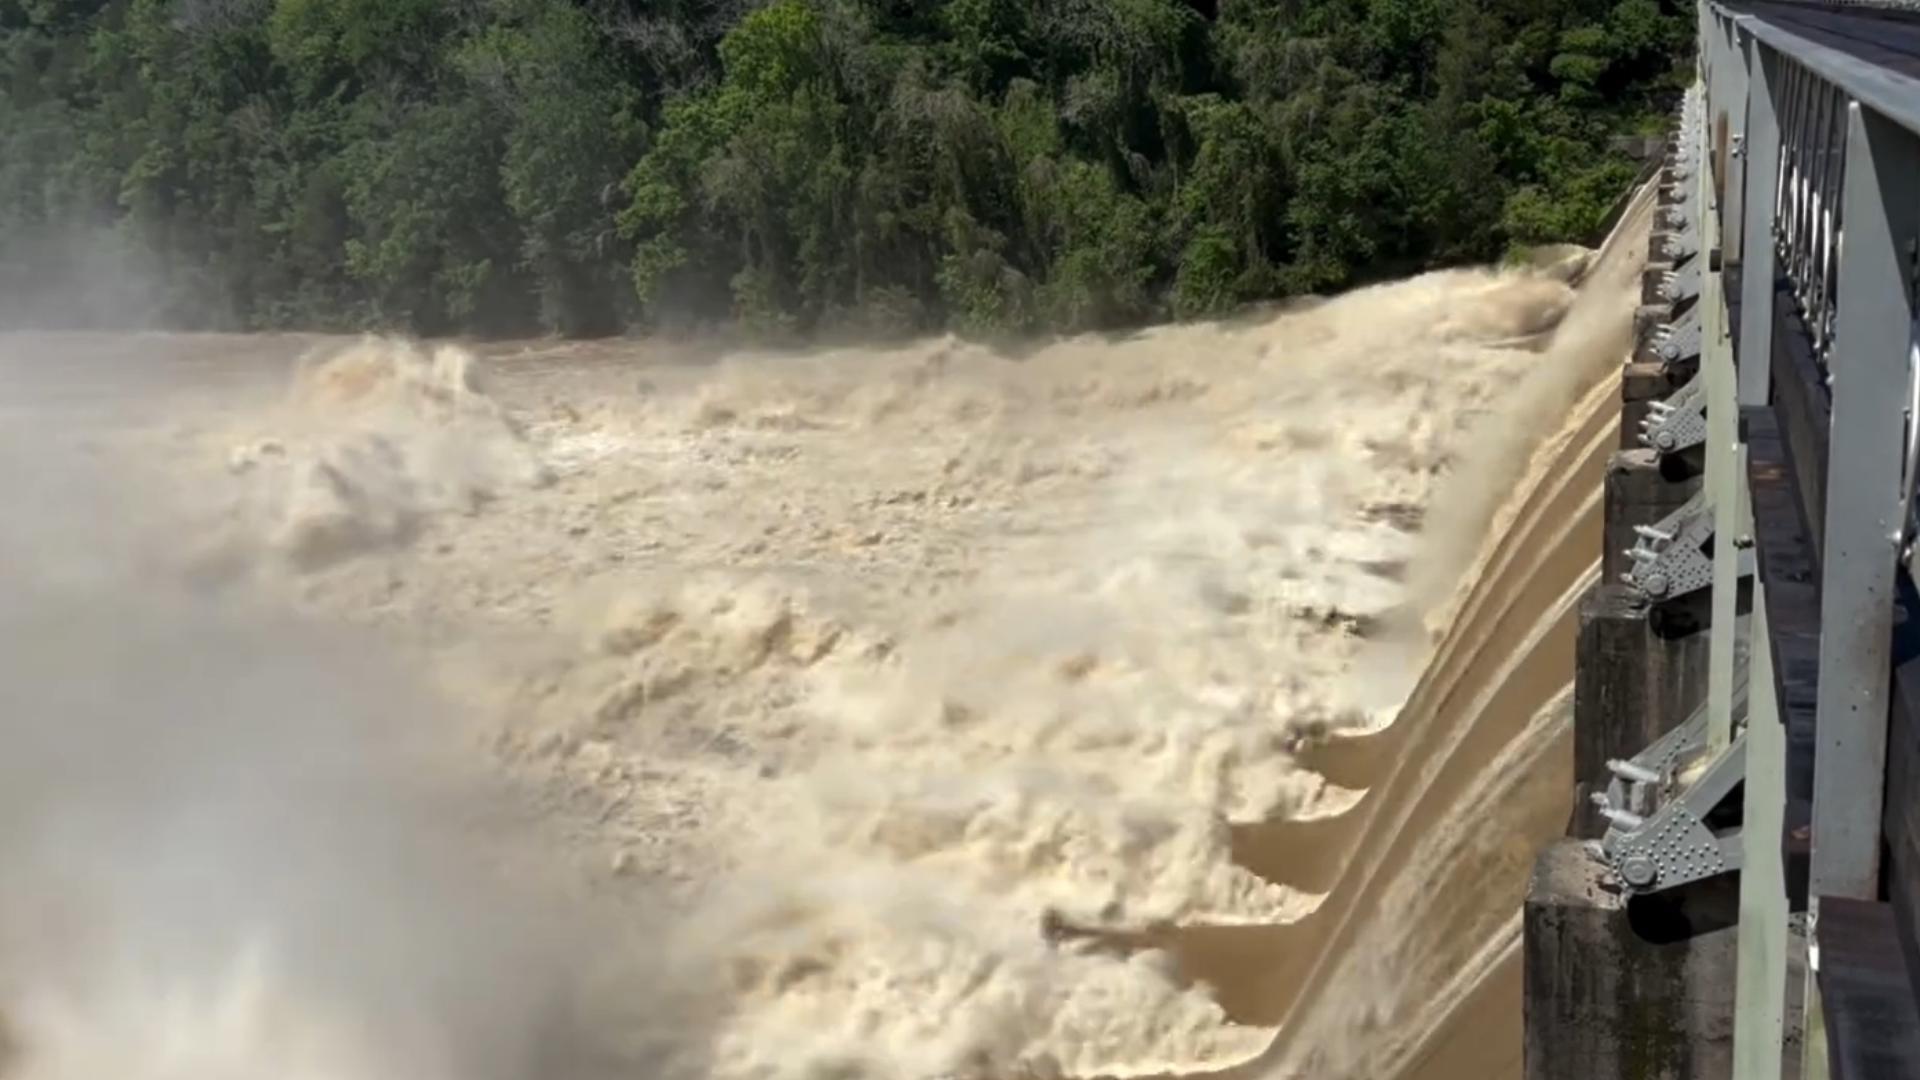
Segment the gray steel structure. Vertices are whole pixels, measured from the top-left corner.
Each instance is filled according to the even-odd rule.
[[[1683,116],[1679,172],[1694,180],[1671,251],[1698,250],[1669,284],[1698,291],[1697,321],[1670,335],[1699,333],[1700,377],[1648,423],[1648,441],[1657,447],[1705,444],[1706,480],[1697,506],[1644,537],[1633,580],[1643,588],[1697,587],[1708,558],[1713,592],[1708,702],[1701,722],[1619,767],[1607,812],[1617,827],[1598,848],[1629,890],[1650,892],[1715,872],[1741,872],[1735,1073],[1742,1080],[1773,1080],[1792,1064],[1781,1042],[1787,1030],[1821,1031],[1821,903],[1891,900],[1904,952],[1918,956],[1920,894],[1882,864],[1883,843],[1901,860],[1908,847],[1888,826],[1905,808],[1887,803],[1890,727],[1896,718],[1895,638],[1903,592],[1915,573],[1913,493],[1920,459],[1920,337],[1916,337],[1916,264],[1920,262],[1920,20],[1880,9],[1920,10],[1920,3],[1735,3],[1707,0],[1699,7],[1700,83]],[[1789,959],[1800,931],[1792,913],[1797,892],[1807,896],[1809,973],[1804,1018],[1789,1014]],[[1700,825],[1708,804],[1728,796],[1743,775],[1742,828],[1713,836]],[[1798,549],[1777,539],[1800,529],[1816,572],[1786,571]],[[1827,1046],[1812,1038],[1801,1075],[1828,1076]],[[1698,754],[1693,791],[1676,781],[1680,741]],[[1751,574],[1751,619],[1742,618],[1742,574]],[[1796,752],[1794,733],[1811,730],[1811,746]]]

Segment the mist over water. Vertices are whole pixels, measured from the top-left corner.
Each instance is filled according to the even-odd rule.
[[[183,337],[6,339],[0,351],[7,429],[2,497],[35,510],[8,521],[0,634],[0,1020],[7,1080],[83,1077],[1085,1077],[1210,1069],[1259,1060],[1288,1011],[1180,943],[1183,926],[1265,931],[1333,919],[1327,874],[1244,858],[1247,830],[1374,811],[1355,777],[1316,767],[1328,731],[1386,731],[1419,675],[1499,503],[1612,348],[1613,316],[1594,317],[1557,272],[1448,272],[1231,322],[1057,342],[1016,360],[955,340],[675,365],[652,344],[429,349],[399,343]],[[1363,1075],[1339,1022],[1304,1013],[1316,1045],[1314,1076]],[[1312,971],[1318,944],[1301,939],[1236,949],[1263,969]]]
[[[153,550],[183,543],[179,518],[99,449],[79,397],[49,393],[60,382],[14,366],[48,362],[48,351],[9,343],[0,372],[10,422],[0,440],[0,499],[13,508],[0,547],[0,968],[0,1075],[19,1080],[143,1080],[605,1077],[696,1072],[704,1034],[692,1013],[700,980],[680,972],[684,993],[661,994],[653,980],[673,977],[664,923],[629,908],[619,920],[568,883],[540,846],[541,827],[510,792],[461,753],[462,729],[413,671],[375,640],[235,597],[207,595]],[[86,382],[119,374],[93,369]]]

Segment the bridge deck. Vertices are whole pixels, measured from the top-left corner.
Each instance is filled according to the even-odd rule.
[[[1920,11],[1859,7],[1841,7],[1765,1],[1727,5],[1729,10],[1745,17],[1754,35],[1909,129],[1920,132]]]
[[[1835,8],[1788,2],[1762,2],[1746,4],[1742,9],[1794,33],[1865,62],[1908,77],[1920,78],[1920,10],[1910,11],[1868,8]]]
[[[1916,1009],[1892,910],[1888,904],[1833,898],[1822,903],[1820,934],[1822,952],[1819,979],[1827,1020],[1829,1071],[1834,1080],[1907,1080],[1920,1075],[1920,1010]]]

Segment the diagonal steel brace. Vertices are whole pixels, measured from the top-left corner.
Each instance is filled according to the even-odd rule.
[[[1658,892],[1741,868],[1741,829],[1738,825],[1717,830],[1708,823],[1711,816],[1732,795],[1745,776],[1746,679],[1737,679],[1733,710],[1742,730],[1724,750],[1703,765],[1689,783],[1689,767],[1701,763],[1707,747],[1708,719],[1704,704],[1690,719],[1627,761],[1610,761],[1607,766],[1614,777],[1605,793],[1595,792],[1591,797],[1609,823],[1608,832],[1592,849],[1626,888],[1639,893]]]
[[[1700,295],[1702,280],[1700,261],[1696,259],[1683,266],[1664,275],[1661,286],[1661,293],[1664,298],[1676,305],[1684,301],[1695,299]]]
[[[1655,338],[1656,346],[1662,360],[1669,364],[1700,357],[1702,340],[1700,314],[1697,307],[1677,320],[1662,327]]]
[[[1666,400],[1650,403],[1648,416],[1641,421],[1640,441],[1663,455],[1675,454],[1704,444],[1706,437],[1706,399],[1704,373],[1696,373],[1693,379]]]
[[[1695,221],[1688,220],[1673,227],[1672,231],[1667,232],[1660,237],[1661,253],[1665,258],[1677,264],[1697,255],[1700,249],[1699,231]]]
[[[1703,490],[1657,524],[1636,526],[1637,543],[1625,553],[1634,565],[1622,574],[1622,580],[1651,600],[1661,601],[1676,599],[1711,586],[1713,575],[1712,559],[1705,550],[1714,537],[1714,514]]]

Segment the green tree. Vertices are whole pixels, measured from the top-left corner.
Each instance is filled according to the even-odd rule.
[[[47,0],[0,0],[0,316],[246,327],[401,327],[429,333],[584,334],[733,322],[776,336],[843,327],[890,333],[946,326],[984,335],[1109,327],[1222,312],[1249,300],[1498,256],[1507,245],[1588,237],[1634,170],[1609,149],[1613,136],[1657,125],[1687,79],[1692,12],[1673,0],[1244,0],[1217,6],[1166,0]]]
[[[522,227],[520,255],[537,291],[540,323],[548,330],[570,335],[604,333],[619,329],[628,313],[626,274],[620,269],[632,256],[620,241],[614,220],[622,178],[645,144],[642,96],[626,82],[586,11],[552,3],[525,3],[522,22],[490,27],[459,51],[459,67],[474,86],[485,92],[490,106],[510,117],[500,175],[507,208]]]

